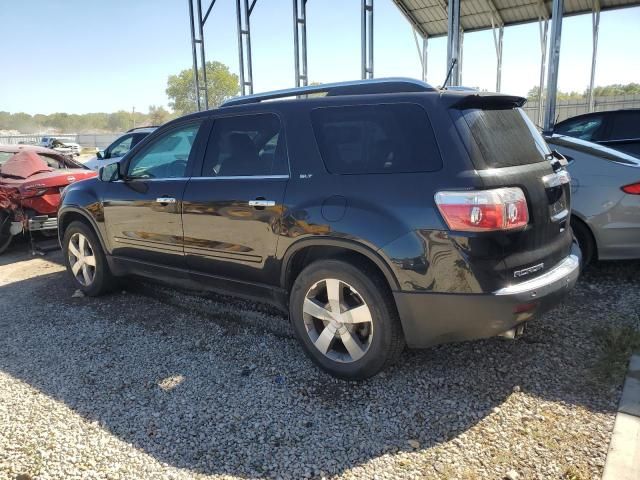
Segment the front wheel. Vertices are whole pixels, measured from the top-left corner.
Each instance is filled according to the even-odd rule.
[[[397,312],[390,293],[384,282],[374,270],[338,260],[322,260],[314,263],[305,268],[295,280],[290,297],[290,317],[297,336],[309,357],[318,365],[333,376],[349,380],[360,380],[373,376],[395,361],[404,348],[404,339]]]
[[[68,273],[76,287],[89,296],[98,296],[111,290],[114,285],[114,279],[111,273],[100,243],[92,228],[79,220],[71,223],[65,231],[63,239],[63,253]]]

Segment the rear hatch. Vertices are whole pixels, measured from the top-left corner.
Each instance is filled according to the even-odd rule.
[[[526,198],[529,216],[529,223],[523,230],[480,233],[467,240],[469,259],[476,273],[485,278],[484,286],[493,289],[531,279],[550,270],[570,253],[572,242],[572,233],[570,227],[570,185],[564,163],[554,157],[541,135],[521,108],[525,99],[500,95],[472,95],[456,102],[451,110],[457,129],[469,154],[475,170],[484,188],[515,187],[522,189]],[[484,252],[501,252],[498,259],[485,256]]]

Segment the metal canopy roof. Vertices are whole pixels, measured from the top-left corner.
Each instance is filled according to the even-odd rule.
[[[532,22],[538,20],[539,16],[543,18],[551,16],[551,1],[525,0],[460,0],[460,23],[463,31],[467,32],[488,29],[502,25],[506,26]],[[447,14],[448,0],[393,0],[416,29],[424,36],[435,37],[447,35]],[[594,0],[564,0],[564,16],[592,12]],[[640,5],[640,0],[600,0],[600,7],[601,11]]]

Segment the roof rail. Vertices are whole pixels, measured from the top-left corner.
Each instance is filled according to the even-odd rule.
[[[155,125],[147,125],[149,126],[145,126],[135,127],[126,131],[125,133],[129,133],[138,130],[148,128],[159,128],[159,126]]]
[[[393,77],[391,78],[386,78],[362,80],[323,84],[279,90],[243,96],[234,97],[224,102],[220,107],[225,107],[256,103],[266,100],[271,100],[290,97],[294,97],[311,94],[324,93],[329,96],[387,93],[420,92],[433,91],[436,89],[424,82],[414,79],[399,77]]]

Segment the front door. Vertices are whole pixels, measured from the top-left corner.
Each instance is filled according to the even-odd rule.
[[[127,259],[176,267],[185,267],[184,256],[181,212],[182,198],[187,180],[186,172],[189,163],[194,161],[194,146],[201,122],[197,121],[179,125],[154,139],[133,156],[126,167],[125,180],[110,183],[103,198],[105,221],[113,255]]]
[[[275,255],[285,190],[289,176],[289,171],[284,136],[278,115],[270,113],[225,117],[215,119],[206,150],[201,176],[192,178],[186,187],[183,206],[184,246],[189,269],[215,277],[255,283],[271,283],[278,278],[276,272]]]

